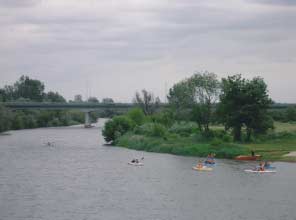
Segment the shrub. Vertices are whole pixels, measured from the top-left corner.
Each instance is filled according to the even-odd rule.
[[[149,135],[151,134],[153,129],[154,123],[146,123],[140,126],[136,126],[134,132],[136,134],[145,135]]]
[[[145,123],[144,125],[138,126],[134,129],[134,133],[140,135],[142,135],[154,137],[166,137],[167,130],[166,129],[162,124],[156,123]]]
[[[145,119],[145,115],[142,110],[143,109],[138,108],[134,108],[130,110],[127,114],[128,117],[137,125],[142,125],[144,123]]]
[[[152,131],[151,136],[158,137],[163,137],[163,139],[166,135],[166,129],[163,125],[158,123],[154,123]]]
[[[190,136],[190,134],[199,132],[198,131],[198,125],[196,123],[192,122],[188,122],[180,121],[182,122],[177,122],[173,124],[171,128],[170,127],[169,132],[178,134],[182,136]]]
[[[114,142],[116,138],[117,138],[134,128],[134,123],[129,117],[123,116],[115,116],[114,118],[106,122],[103,129],[102,133],[104,137],[104,139],[108,142]]]
[[[165,127],[169,127],[173,125],[174,121],[174,116],[172,111],[168,110],[164,110],[164,111],[157,113],[156,113],[150,117],[151,121],[156,122],[154,123],[159,123],[165,126]]]

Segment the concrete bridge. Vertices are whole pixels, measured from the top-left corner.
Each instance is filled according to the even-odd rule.
[[[6,107],[15,110],[33,109],[46,110],[55,110],[76,109],[81,111],[85,113],[85,121],[84,125],[86,128],[91,127],[90,115],[90,111],[91,112],[99,110],[112,109],[121,110],[127,110],[131,108],[135,107],[135,104],[129,103],[112,103],[108,104],[102,103],[79,103],[75,102],[69,103],[56,103],[36,102],[2,102],[4,103],[0,103],[1,104]]]

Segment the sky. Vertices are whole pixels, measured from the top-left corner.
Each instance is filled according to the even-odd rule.
[[[82,94],[83,98],[94,96],[99,98],[110,97],[119,102],[129,102],[133,99],[135,92],[144,89],[152,92],[164,100],[167,92],[173,84],[199,71],[215,72],[220,79],[229,75],[240,74],[247,78],[258,76],[263,77],[268,85],[269,92],[272,99],[278,102],[296,103],[296,0],[290,0],[116,0],[0,0],[0,87],[14,82],[23,74],[44,82],[47,90],[57,91],[70,100],[77,94]]]

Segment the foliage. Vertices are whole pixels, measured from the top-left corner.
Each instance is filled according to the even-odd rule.
[[[174,113],[173,111],[169,109],[166,109],[160,112],[154,113],[154,114],[150,116],[150,120],[155,123],[159,123],[163,125],[168,128],[169,127],[174,123],[175,119]]]
[[[74,102],[83,102],[82,95],[78,94],[74,96]]]
[[[10,129],[11,123],[11,112],[7,109],[1,105],[0,106],[0,132],[6,131]]]
[[[139,126],[140,125],[142,125],[145,121],[145,115],[142,110],[143,109],[138,108],[134,108],[128,111],[127,115],[135,124]]]
[[[113,99],[111,98],[103,98],[102,101],[102,103],[106,104],[110,104],[114,103]]]
[[[262,78],[257,77],[250,80],[243,79],[240,75],[234,75],[227,78],[222,79],[222,93],[220,96],[220,102],[218,111],[221,117],[221,122],[225,124],[225,128],[233,128],[234,138],[235,141],[241,141],[242,134],[242,130],[243,126],[246,126],[247,134],[247,140],[250,140],[252,134],[257,134],[266,132],[268,128],[272,127],[273,122],[268,116],[267,112],[268,106],[272,103],[267,91],[267,86]]]
[[[48,102],[59,102],[63,103],[66,102],[65,98],[58,93],[59,92],[55,92],[49,91],[51,92],[46,93],[43,101]]]
[[[137,150],[142,150],[150,152],[168,153],[172,154],[188,156],[198,156],[203,157],[207,156],[209,152],[215,153],[217,158],[233,158],[239,155],[248,153],[248,149],[244,147],[237,145],[231,144],[219,143],[215,146],[209,143],[194,143],[193,139],[187,138],[182,138],[178,137],[176,138],[168,136],[170,138],[165,139],[158,137],[146,136],[140,135],[136,135],[129,132],[124,135],[120,137],[116,140],[116,144],[120,146]]]
[[[197,132],[198,128],[198,127],[197,123],[193,122],[188,122],[182,121],[180,122],[175,122],[171,127],[169,130],[169,132],[178,134],[182,136],[190,136],[192,134]]]
[[[133,129],[135,125],[134,123],[129,117],[125,116],[115,116],[114,118],[106,122],[104,127],[102,133],[104,137],[107,142],[114,142],[116,138],[120,136]]]
[[[286,117],[286,120],[287,122],[292,121],[296,121],[296,107],[291,107],[287,108],[287,109],[285,113]]]
[[[133,101],[136,104],[142,109],[145,115],[152,115],[156,110],[159,106],[160,105],[160,101],[159,97],[157,97],[155,98],[152,92],[149,92],[144,89],[143,91],[142,89],[142,95],[138,92],[136,92],[135,97]]]
[[[95,97],[89,97],[87,101],[88,102],[95,103],[99,103],[99,100]]]
[[[192,119],[198,123],[200,131],[207,136],[209,133],[209,125],[211,121],[212,113],[212,108],[213,104],[217,101],[220,89],[220,84],[215,74],[206,71],[201,73],[197,72],[191,77],[176,84],[170,90],[168,98],[169,102],[178,112],[185,108],[193,108],[192,113]]]

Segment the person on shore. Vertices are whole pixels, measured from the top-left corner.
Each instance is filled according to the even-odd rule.
[[[251,152],[252,157],[255,157],[255,153],[253,149]]]

